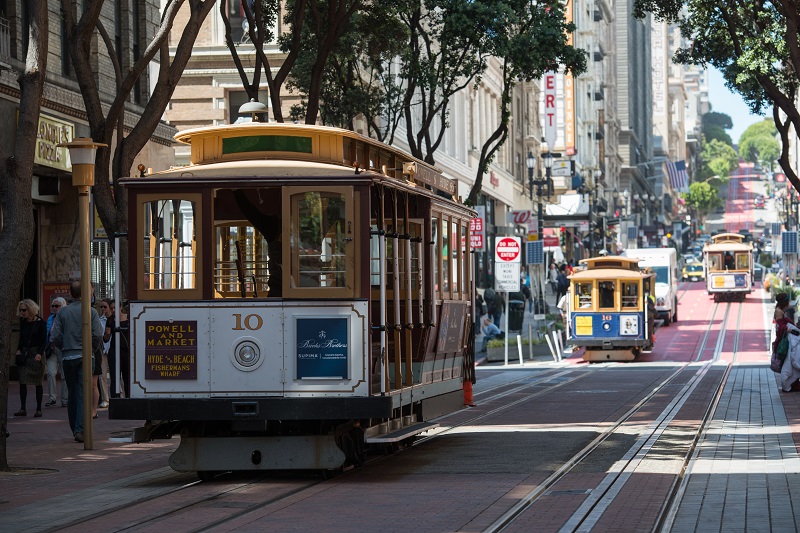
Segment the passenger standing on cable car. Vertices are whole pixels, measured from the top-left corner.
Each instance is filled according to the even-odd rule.
[[[735,267],[733,255],[731,252],[725,252],[724,263],[725,268],[728,270],[733,270]]]

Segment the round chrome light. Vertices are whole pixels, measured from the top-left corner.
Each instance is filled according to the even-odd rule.
[[[261,355],[259,347],[253,341],[243,341],[235,348],[234,352],[235,362],[243,367],[248,368],[254,367],[261,360]]]
[[[604,322],[602,326],[603,330],[608,331],[610,331],[611,328],[611,324],[607,322]]]

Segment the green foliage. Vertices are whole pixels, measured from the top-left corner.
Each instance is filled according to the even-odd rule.
[[[748,127],[743,133],[740,138],[739,145],[739,153],[742,158],[751,162],[765,162],[771,167],[773,162],[779,157],[781,150],[780,144],[776,138],[777,130],[773,120],[764,120]]]
[[[723,205],[720,197],[718,189],[706,182],[695,182],[690,185],[688,193],[684,193],[683,196],[685,198],[687,205],[696,210],[703,215],[705,215]]]
[[[738,167],[738,156],[732,146],[716,139],[704,143],[701,155],[702,165],[700,171],[700,179],[707,179],[712,176],[718,176],[723,180],[727,179],[732,171]]]
[[[717,140],[729,145],[733,145],[731,137],[725,130],[732,128],[732,121],[730,116],[723,113],[709,112],[702,115],[702,132],[706,141]]]
[[[778,294],[789,294],[790,300],[796,300],[800,294],[800,289],[795,288],[790,284],[779,279],[776,279],[770,286],[770,291],[774,299]]]
[[[732,140],[729,134],[723,130],[720,126],[704,126],[703,130],[703,134],[706,140],[706,141],[715,140],[732,146]]]
[[[724,130],[733,128],[733,123],[731,117],[726,114],[717,112],[709,111],[702,116],[702,125],[704,134],[707,127],[716,127]]]
[[[761,254],[759,257],[759,261],[764,268],[770,268],[772,265],[772,258],[770,254]]]
[[[492,339],[486,344],[487,349],[490,348],[503,348],[506,344],[506,339]],[[534,337],[530,343],[527,337],[522,337],[521,341],[521,345],[524,346],[529,345],[527,344],[538,345],[543,343],[547,341],[545,341]],[[508,341],[509,348],[517,347],[517,340],[516,336],[512,336]]]

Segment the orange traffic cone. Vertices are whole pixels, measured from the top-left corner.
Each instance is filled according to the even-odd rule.
[[[475,403],[473,403],[473,385],[471,381],[468,380],[463,382],[464,406],[475,407]]]

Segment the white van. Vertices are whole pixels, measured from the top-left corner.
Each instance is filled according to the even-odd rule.
[[[635,257],[640,259],[639,267],[650,267],[656,275],[655,291],[656,305],[656,318],[663,318],[665,326],[678,319],[678,300],[677,296],[679,275],[677,263],[677,251],[673,248],[638,248],[625,250],[622,255],[631,258]]]

